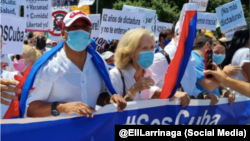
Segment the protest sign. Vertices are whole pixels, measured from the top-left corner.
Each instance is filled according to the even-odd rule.
[[[143,13],[144,15],[143,19],[143,23],[142,27],[149,30],[149,32],[154,24],[154,20],[156,13],[156,11],[154,10],[148,9],[137,7],[125,5],[123,5],[123,7],[122,11],[132,12],[139,13]]]
[[[245,25],[247,25],[247,24],[245,21],[244,23],[237,25],[233,28],[226,31],[225,30],[225,35],[228,41],[231,41],[235,32],[237,31],[237,29]]]
[[[216,31],[214,30],[216,30],[217,22],[217,15],[214,13],[204,13],[198,12],[197,15],[197,29],[207,28],[205,29],[210,30]]]
[[[153,32],[155,35],[155,40],[157,40],[158,42],[159,38],[158,40],[160,32],[165,29],[172,29],[172,25],[174,25],[170,23],[160,22],[157,21],[157,22],[153,28],[154,29],[150,32]]]
[[[0,16],[0,34],[2,38],[3,45],[2,46],[2,54],[22,54],[23,52],[23,43],[25,35],[25,27],[26,19],[21,17],[11,16],[4,14]]]
[[[78,7],[81,7],[87,5],[94,5],[92,4],[96,1],[94,0],[80,0],[78,4]]]
[[[209,0],[189,0],[189,3],[197,3],[197,9],[198,7],[197,11],[206,11],[206,10],[208,3]]]
[[[220,98],[219,102],[214,106],[210,106],[211,100],[191,100],[189,106],[183,108],[179,105],[180,101],[177,99],[171,102],[167,99],[158,100],[158,99],[128,102],[126,109],[122,112],[117,112],[117,107],[113,104],[107,105],[96,112],[93,118],[88,118],[81,116],[55,117],[41,118],[10,119],[1,121],[1,132],[2,140],[7,141],[23,140],[28,141],[43,141],[51,140],[51,135],[53,135],[53,139],[74,141],[78,140],[91,141],[113,141],[118,134],[115,134],[115,125],[245,125],[250,123],[249,112],[250,101],[244,97],[237,97],[232,105],[228,105],[228,98]],[[184,136],[183,131],[181,136]],[[169,129],[171,131],[177,131]],[[57,134],[62,133],[64,134]]]
[[[50,30],[48,36],[49,39],[58,43],[62,41],[63,40],[61,36],[62,23],[64,18],[65,17],[67,13],[71,12],[71,8],[69,7],[65,7],[55,6],[57,7],[52,7],[51,10],[51,15],[50,26]]]
[[[123,11],[106,9],[103,9],[103,12],[101,22],[100,34],[99,37],[107,38],[108,37],[110,39],[116,39],[120,40],[123,35],[124,34],[131,29],[140,28],[142,27],[142,23],[144,14],[140,13],[127,12]]]
[[[27,13],[23,16],[27,18],[26,27],[26,31],[41,31],[46,32],[50,30],[50,26],[51,12],[51,2],[50,0],[36,1],[30,0],[25,1],[27,2],[25,8],[26,12]]]
[[[15,16],[19,16],[20,9],[19,0],[14,0],[8,1],[4,0],[0,0],[0,13],[1,15],[5,14]]]
[[[106,39],[98,37],[93,37],[94,41],[95,39],[96,45],[96,51],[100,53],[100,54],[104,52],[105,48],[104,50],[104,46],[108,43]]]
[[[91,38],[95,37],[99,37],[99,35],[100,31],[99,33],[100,27],[100,14],[92,14],[88,15],[92,24],[91,31]]]
[[[244,12],[242,6],[241,2],[240,0],[236,0],[234,1],[229,3],[222,6],[216,8],[216,11],[219,22],[220,22],[221,32],[223,32],[234,27],[234,26],[245,22]]]

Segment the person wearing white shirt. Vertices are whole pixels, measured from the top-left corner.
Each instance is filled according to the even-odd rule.
[[[196,86],[196,62],[194,58],[190,55],[190,57],[187,67],[180,84],[181,84],[182,87],[183,88],[178,90],[184,92],[182,93],[186,93],[190,96],[194,98],[204,99],[206,95],[210,95],[209,94],[201,92]],[[164,79],[168,69],[169,64],[166,57],[160,52],[155,54],[154,62],[150,69],[152,71],[154,82],[155,80],[156,86],[157,86],[161,88],[163,87],[165,81]],[[178,41],[179,35],[179,22],[173,24],[172,31],[174,33],[174,37],[171,41],[164,49],[164,50],[168,55],[170,60],[172,60],[174,58],[177,48]],[[213,104],[218,102],[217,100],[213,98],[210,104],[213,105]]]
[[[242,81],[248,82],[249,84],[250,80],[249,73],[250,72],[249,67],[250,69],[250,36],[249,29],[250,31],[250,26],[248,25],[249,26],[244,26],[239,29],[236,31],[227,51],[226,57],[222,64],[222,67],[226,67],[225,66],[230,64],[233,66],[238,66],[242,68],[242,70],[239,70],[237,75],[231,78],[233,78]],[[239,92],[235,91],[235,95],[237,96],[241,96],[241,94]]]
[[[103,92],[107,92],[101,76],[98,72],[98,68],[94,66],[93,57],[86,49],[87,45],[88,45],[91,32],[91,22],[88,16],[80,10],[76,10],[67,14],[62,22],[64,26],[61,35],[64,40],[63,43],[58,44],[58,46],[63,45],[54,55],[41,66],[37,73],[33,84],[34,90],[30,90],[29,96],[26,102],[26,116],[31,117],[63,116],[74,114],[83,115],[87,117],[93,117],[93,112],[97,111],[92,107],[96,106],[98,97]],[[115,94],[102,100],[111,103],[115,103],[119,112],[123,111],[126,106],[126,102],[119,94]],[[105,65],[104,59],[102,60]]]
[[[151,78],[152,76],[151,72],[148,68],[152,65],[154,57],[154,36],[148,30],[144,29],[133,29],[124,34],[123,38],[119,42],[115,55],[115,66],[110,72],[112,82],[115,88],[118,92],[120,94],[124,97],[126,101],[130,101],[147,100],[155,98],[159,98],[161,91],[160,87],[155,86],[155,81]],[[184,107],[189,104],[190,98],[186,95],[177,94],[176,97],[178,98],[182,98],[182,103]]]

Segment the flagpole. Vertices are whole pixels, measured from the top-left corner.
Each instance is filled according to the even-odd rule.
[[[96,14],[98,14],[98,0],[96,0]]]

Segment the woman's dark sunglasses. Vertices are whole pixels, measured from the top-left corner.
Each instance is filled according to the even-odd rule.
[[[14,55],[10,57],[12,58],[11,59],[13,62],[15,58],[18,60],[20,60],[21,56],[20,58],[20,55]]]

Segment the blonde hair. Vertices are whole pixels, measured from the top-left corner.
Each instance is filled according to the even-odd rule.
[[[150,36],[154,43],[154,34],[151,34],[149,30],[139,28],[137,29],[133,29],[125,33],[121,40],[119,41],[114,57],[115,61],[115,65],[117,68],[124,69],[128,66],[128,64],[132,62],[131,54],[136,50],[139,46],[140,41],[143,36]]]
[[[23,45],[23,54],[27,55],[27,57],[32,58],[34,62],[32,63],[34,63],[41,57],[41,53],[32,47],[33,46],[27,45]]]

